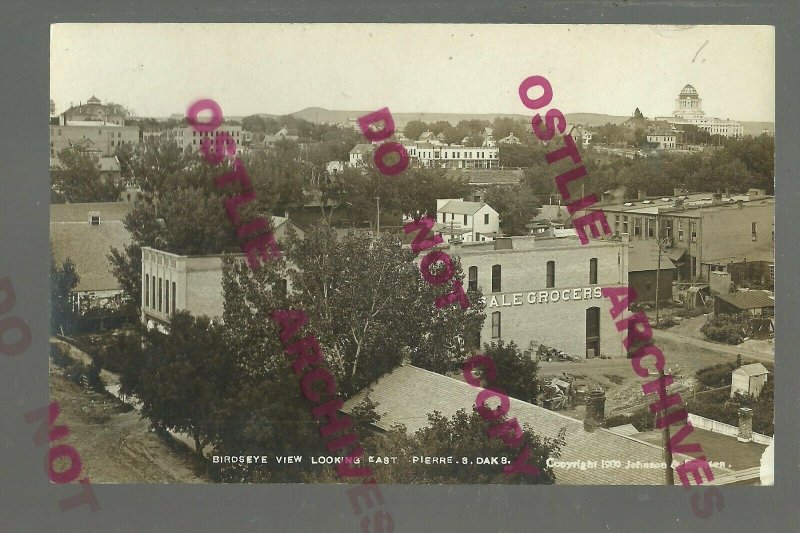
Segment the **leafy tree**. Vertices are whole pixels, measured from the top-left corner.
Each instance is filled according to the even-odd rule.
[[[522,352],[513,341],[507,344],[501,340],[484,345],[484,354],[492,358],[497,370],[497,377],[494,382],[511,397],[535,404],[538,392],[538,363],[533,360],[530,352]]]
[[[51,167],[51,203],[111,202],[118,201],[123,188],[121,183],[101,177],[98,158],[90,153],[73,148],[66,148],[59,153],[60,165]]]
[[[404,126],[403,132],[406,137],[411,140],[418,140],[421,135],[431,127],[424,122],[419,120],[411,120]]]
[[[541,204],[530,188],[524,184],[508,186],[500,186],[489,188],[486,194],[486,203],[499,212],[500,226],[503,233],[508,236],[521,235],[527,235],[529,232],[526,226],[538,213]]]
[[[182,310],[171,317],[167,335],[155,328],[145,333],[143,351],[137,372],[126,373],[121,381],[121,392],[126,395],[134,393],[142,404],[141,412],[157,429],[186,432],[194,438],[196,453],[201,454],[204,446],[211,441],[216,407],[221,400],[225,398],[233,385],[230,381],[234,373],[232,356],[226,345],[222,327],[211,323],[207,317],[194,317]]]
[[[50,328],[53,333],[59,332],[63,333],[72,331],[75,325],[76,316],[72,308],[71,291],[78,285],[80,278],[71,259],[67,258],[61,266],[57,265],[51,250],[50,261]]]
[[[362,389],[379,377],[399,365],[405,355],[414,363],[440,371],[454,369],[467,354],[462,339],[473,338],[484,319],[479,293],[470,294],[471,307],[463,311],[458,304],[439,309],[433,304],[436,298],[450,292],[450,284],[434,287],[421,278],[411,252],[395,236],[383,235],[380,240],[372,240],[367,234],[351,232],[339,239],[332,228],[322,225],[310,228],[303,241],[291,236],[285,248],[290,267],[279,261],[269,263],[256,272],[250,271],[245,265],[228,262],[223,273],[223,287],[225,298],[225,322],[231,330],[241,332],[243,349],[251,367],[274,370],[280,365],[272,358],[282,350],[274,345],[277,332],[276,326],[262,328],[273,310],[289,308],[302,309],[309,315],[308,331],[314,333],[322,346],[326,365],[336,376],[341,394],[346,397]],[[292,290],[285,295],[280,280],[290,278]],[[454,280],[463,278],[460,265],[456,265]]]
[[[364,446],[370,450],[370,455],[391,456],[406,458],[416,455],[437,457],[444,456],[453,456],[454,464],[438,464],[428,465],[400,460],[395,464],[381,465],[380,476],[391,483],[409,483],[530,484],[553,484],[556,480],[556,473],[545,463],[549,457],[558,458],[565,441],[563,432],[555,439],[538,437],[527,424],[523,429],[523,442],[530,446],[530,456],[527,463],[536,465],[539,470],[539,477],[526,474],[505,475],[502,466],[490,467],[476,464],[475,459],[487,457],[506,457],[510,463],[514,462],[522,448],[511,448],[498,438],[489,438],[486,433],[487,423],[474,411],[468,414],[463,408],[452,417],[448,418],[437,412],[428,415],[429,425],[410,435],[404,426],[396,426],[385,435],[375,435],[366,440]],[[472,460],[473,464],[461,464],[462,457]],[[492,423],[502,422],[505,418]]]

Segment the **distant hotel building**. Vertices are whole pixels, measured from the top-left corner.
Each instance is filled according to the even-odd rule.
[[[223,124],[216,129],[210,132],[198,132],[192,126],[177,127],[172,130],[172,136],[181,149],[189,148],[194,151],[198,151],[204,138],[209,138],[213,141],[215,138],[227,133],[235,141],[237,148],[237,154],[243,154],[243,138],[242,127],[238,125]]]
[[[666,121],[676,125],[686,124],[695,126],[714,135],[719,135],[729,137],[737,137],[743,135],[743,128],[740,122],[711,117],[707,117],[702,109],[702,101],[696,89],[688,84],[683,87],[676,100],[676,107],[671,117],[659,117],[655,120]]]

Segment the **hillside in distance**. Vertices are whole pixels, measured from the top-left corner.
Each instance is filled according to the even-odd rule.
[[[430,123],[440,121],[446,121],[454,125],[463,120],[477,119],[491,121],[499,117],[508,117],[528,121],[532,115],[492,113],[483,114],[455,113],[396,113],[392,112],[397,127],[402,130],[409,121],[418,120]],[[309,107],[290,115],[316,123],[347,124],[348,119],[354,119],[367,114],[375,110],[333,110],[317,107]],[[567,113],[566,117],[569,123],[590,126],[600,126],[608,123],[620,124],[630,117],[595,113]],[[765,129],[774,133],[774,122],[752,122],[742,121],[745,135],[760,135]],[[260,115],[278,118],[278,116],[259,113]]]

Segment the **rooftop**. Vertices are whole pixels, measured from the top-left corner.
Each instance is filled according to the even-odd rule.
[[[694,427],[692,433],[685,438],[687,443],[697,443],[701,445],[705,456],[709,462],[724,462],[730,470],[738,471],[760,466],[760,458],[767,446],[753,442],[745,443],[739,442],[735,436],[730,436],[701,429]],[[635,434],[635,438],[653,444],[660,444],[662,440],[662,431],[657,430]],[[678,426],[672,426],[670,434],[675,435],[679,430]]]
[[[629,255],[628,272],[634,272],[649,271],[675,269],[675,267],[666,254],[662,254],[660,265],[658,259],[658,244],[653,240],[638,240],[629,243]]]
[[[612,204],[602,205],[602,210],[608,212],[628,212],[650,214],[659,214],[668,213],[699,217],[701,212],[707,210],[719,210],[737,208],[740,201],[744,207],[768,204],[774,204],[774,196],[741,194],[729,195],[723,195],[720,204],[713,204],[713,193],[707,192],[703,193],[693,193],[664,197],[650,197]],[[683,200],[683,206],[676,207],[676,200]]]
[[[112,267],[107,257],[113,247],[123,252],[124,247],[132,242],[131,236],[120,220],[106,220],[101,216],[100,225],[90,225],[87,211],[86,218],[81,222],[50,222],[50,240],[55,261],[60,266],[68,257],[74,262],[80,281],[73,291],[78,292],[111,290],[120,289],[118,281],[112,273]]]
[[[663,469],[639,468],[624,469],[628,460],[659,463],[663,461],[663,452],[659,446],[599,428],[591,432],[585,431],[583,422],[523,401],[511,398],[509,416],[517,418],[522,425],[526,425],[542,437],[555,438],[562,429],[566,431],[565,444],[561,452],[560,461],[597,461],[615,459],[622,461],[623,468],[593,469],[555,469],[557,484],[572,485],[663,485],[665,481]],[[404,424],[410,434],[428,425],[427,414],[437,411],[447,417],[452,417],[460,409],[470,412],[481,389],[452,378],[409,365],[403,365],[378,379],[368,390],[370,398],[377,403],[376,411],[382,416],[377,427],[386,430],[397,424]],[[368,394],[366,389],[348,400],[342,408],[347,413]],[[727,474],[730,470],[714,468],[715,474]]]
[[[719,294],[716,297],[729,304],[742,310],[756,309],[768,307],[774,307],[774,297],[769,292],[761,290],[750,290],[726,294]]]
[[[437,210],[441,213],[447,213],[460,214],[473,215],[484,206],[488,204],[481,202],[471,202],[460,200],[451,200]]]
[[[734,372],[741,372],[746,374],[749,376],[757,376],[770,373],[767,369],[763,364],[759,363],[755,363],[744,365],[734,370]]]
[[[124,202],[98,202],[94,203],[76,203],[50,204],[50,223],[67,222],[84,222],[88,223],[90,212],[99,212],[101,217],[101,221],[123,221],[125,217],[133,208],[132,204]]]

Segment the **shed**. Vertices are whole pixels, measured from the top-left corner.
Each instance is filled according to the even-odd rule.
[[[735,396],[737,392],[748,395],[751,395],[757,398],[767,380],[769,372],[763,364],[758,363],[744,365],[732,371],[731,397]]]
[[[744,311],[753,316],[759,316],[764,315],[771,316],[774,312],[774,298],[768,291],[760,290],[751,290],[727,294],[720,294],[716,296],[714,306],[714,314],[738,314]]]

